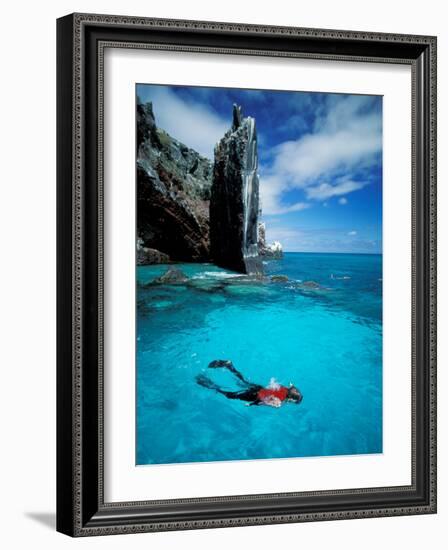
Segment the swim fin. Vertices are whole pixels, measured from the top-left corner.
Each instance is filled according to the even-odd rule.
[[[208,368],[227,368],[230,370],[234,369],[232,361],[228,360],[215,360],[211,362],[210,362],[208,366]]]
[[[228,360],[215,360],[208,364],[208,368],[226,368],[232,373],[245,385],[251,385],[251,382],[245,379],[243,375],[234,367],[232,361]]]
[[[200,374],[196,376],[196,382],[200,385],[206,388],[215,390],[220,391],[220,389],[218,385],[213,382],[210,378],[203,374]]]

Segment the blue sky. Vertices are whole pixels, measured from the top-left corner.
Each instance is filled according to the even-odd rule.
[[[268,241],[279,240],[286,251],[376,253],[382,253],[382,97],[375,96],[322,93],[169,86],[141,84],[137,86],[137,94],[143,102],[152,101],[157,125],[185,144],[213,160],[213,148],[231,125],[233,103],[241,104],[244,116],[253,116],[256,121],[258,137],[260,188],[263,220],[266,224]]]

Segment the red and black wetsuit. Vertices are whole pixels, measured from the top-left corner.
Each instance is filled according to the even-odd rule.
[[[268,398],[272,397],[277,398],[282,402],[285,401],[288,395],[288,387],[280,386],[274,389],[272,388],[263,388],[258,391],[257,395],[258,401],[263,401]]]
[[[253,384],[246,390],[238,391],[234,391],[217,390],[230,399],[236,399],[249,402],[253,405],[257,405],[262,403],[267,399],[271,397],[278,398],[281,402],[285,401],[288,395],[288,388],[281,386],[277,388],[266,388],[262,386]]]
[[[196,378],[197,383],[204,387],[215,390],[230,399],[235,399],[250,402],[251,405],[257,405],[262,403],[267,399],[271,397],[276,398],[283,402],[287,399],[289,392],[288,388],[280,385],[273,388],[267,388],[257,384],[254,384],[244,378],[244,377],[233,365],[231,361],[225,360],[215,360],[209,364],[208,368],[214,369],[219,368],[224,368],[228,370],[242,383],[247,387],[243,390],[231,391],[225,390],[219,386],[204,374],[200,374]]]

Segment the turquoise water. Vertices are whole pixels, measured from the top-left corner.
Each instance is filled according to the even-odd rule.
[[[267,275],[286,274],[289,281],[251,284],[229,272],[208,264],[181,264],[177,266],[191,279],[188,285],[145,285],[166,271],[167,266],[145,266],[137,268],[137,464],[159,464],[209,461],[382,453],[382,255],[286,253],[283,260],[266,262],[265,268]],[[267,385],[272,377],[282,384],[294,383],[304,396],[301,405],[287,404],[278,409],[264,406],[247,407],[244,402],[230,399],[196,384],[194,376],[203,372],[228,389],[236,389],[228,371],[206,369],[213,359],[228,359],[252,382]],[[317,289],[302,284],[312,280],[320,285]]]

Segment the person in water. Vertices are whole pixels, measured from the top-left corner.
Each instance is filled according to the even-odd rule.
[[[223,389],[215,383],[207,376],[203,374],[199,374],[196,378],[197,383],[206,388],[211,389],[221,394],[230,399],[242,400],[247,402],[247,406],[256,405],[265,405],[278,408],[287,402],[298,404],[302,401],[303,397],[299,390],[292,383],[288,387],[278,384],[273,378],[267,387],[255,384],[245,379],[243,375],[234,367],[232,362],[228,360],[214,360],[208,366],[209,369],[225,368],[234,375],[243,389],[236,391],[228,391]]]

